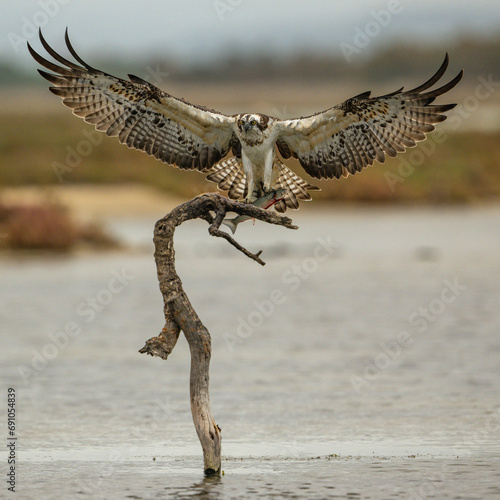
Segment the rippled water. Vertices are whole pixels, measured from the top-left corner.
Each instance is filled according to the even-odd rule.
[[[113,221],[117,234],[144,248],[135,252],[53,258],[0,258],[1,367],[2,387],[16,387],[18,416],[17,498],[243,498],[255,495],[271,498],[500,498],[500,207],[473,209],[332,210],[293,216],[301,228],[298,232],[247,222],[238,229],[239,240],[252,250],[262,249],[267,265],[263,268],[207,234],[204,222],[187,223],[176,233],[177,267],[189,297],[212,335],[211,397],[213,414],[223,433],[223,476],[219,479],[203,479],[201,452],[189,410],[189,348],[182,337],[167,362],[138,354],[146,339],[158,334],[164,324],[150,241],[154,220]],[[8,494],[3,483],[0,498]]]

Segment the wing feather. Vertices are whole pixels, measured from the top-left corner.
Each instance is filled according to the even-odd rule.
[[[72,109],[74,114],[110,136],[117,136],[119,141],[132,148],[144,151],[162,161],[184,169],[208,170],[225,156],[234,144],[233,125],[235,119],[212,110],[196,106],[167,94],[143,79],[129,74],[129,81],[120,79],[96,69],[84,62],[72,46],[66,30],[65,39],[68,50],[79,65],[63,57],[50,47],[40,31],[40,40],[44,49],[59,65],[42,57],[28,43],[28,48],[35,61],[54,73],[39,70],[40,74],[53,85],[49,90],[63,99],[63,104]]]
[[[280,121],[275,124],[280,134],[277,145],[280,152],[284,158],[297,157],[307,173],[316,178],[338,178],[349,173],[353,174],[376,161],[384,163],[386,156],[393,157],[426,138],[426,134],[434,130],[436,124],[446,120],[445,113],[454,108],[456,104],[431,104],[436,98],[452,89],[462,79],[462,71],[448,83],[434,90],[428,90],[441,79],[447,68],[449,59],[447,53],[445,59],[436,73],[423,84],[409,91],[403,92],[402,88],[394,92],[378,97],[370,97],[370,92],[365,92],[323,112],[297,119]]]
[[[220,190],[228,191],[229,198],[236,199],[243,197],[246,190],[246,179],[241,159],[237,157],[233,156],[216,164],[213,168],[213,170],[206,178],[211,182],[215,182]]]

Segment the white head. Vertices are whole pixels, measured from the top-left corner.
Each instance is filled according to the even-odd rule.
[[[268,116],[260,114],[240,114],[236,116],[238,129],[243,139],[247,139],[251,141],[255,141],[262,140],[266,129],[268,128],[269,118]]]

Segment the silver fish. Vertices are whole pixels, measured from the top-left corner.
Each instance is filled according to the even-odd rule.
[[[283,198],[286,193],[287,189],[276,189],[278,190],[271,191],[267,193],[253,202],[252,205],[262,208],[266,210],[279,201]],[[245,215],[240,215],[232,219],[224,219],[221,223],[230,228],[233,234],[235,233],[237,227],[240,223],[252,218],[252,217]]]

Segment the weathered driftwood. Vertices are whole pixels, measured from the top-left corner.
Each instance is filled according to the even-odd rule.
[[[248,204],[233,201],[218,194],[214,193],[202,195],[177,207],[156,223],[154,232],[155,258],[160,288],[164,301],[165,326],[159,336],[147,340],[145,345],[139,352],[167,359],[175,346],[182,329],[189,344],[191,353],[190,392],[191,410],[195,427],[202,446],[204,458],[204,469],[206,475],[220,474],[221,464],[221,431],[212,417],[209,401],[209,366],[211,355],[211,339],[208,331],[201,321],[183,289],[181,281],[175,270],[175,255],[173,241],[175,228],[188,220],[200,218],[208,222],[210,235],[223,238],[247,256],[262,265],[266,264],[260,259],[261,251],[253,254],[240,245],[227,233],[219,229],[222,222],[228,212],[234,212],[241,215],[246,215],[265,222],[284,226],[291,229],[296,229],[290,219]]]

